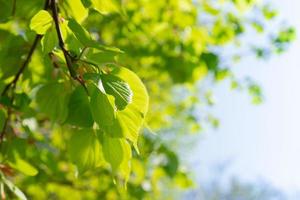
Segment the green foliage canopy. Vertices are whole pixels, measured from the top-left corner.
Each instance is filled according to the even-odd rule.
[[[242,36],[251,26],[260,34],[264,31],[262,22],[275,20],[276,12],[269,7],[254,0],[227,0],[217,1],[201,0],[197,1],[185,0],[152,1],[144,0],[64,0],[10,1],[0,0],[0,89],[1,93],[0,106],[0,140],[1,144],[0,187],[2,195],[15,196],[21,199],[57,199],[111,199],[162,199],[164,194],[171,198],[170,194],[163,192],[163,188],[174,187],[186,188],[192,186],[186,170],[182,168],[177,153],[157,137],[149,133],[152,128],[156,133],[175,129],[174,122],[179,121],[185,132],[198,132],[201,128],[197,115],[193,113],[195,105],[203,104],[207,106],[213,104],[210,91],[204,93],[204,99],[200,98],[194,85],[204,80],[210,78],[217,82],[227,78],[231,80],[233,89],[240,86],[231,68],[222,65],[221,55],[214,50],[230,45],[238,46]],[[294,30],[289,27],[284,27],[270,39],[268,48],[253,47],[254,53],[261,57],[268,52],[282,52],[294,37]],[[261,94],[259,87],[252,83],[248,85],[250,94],[254,95],[254,102],[260,102]],[[254,9],[263,17],[261,23],[246,16]],[[179,88],[183,90],[184,97],[175,97],[174,89]],[[209,115],[206,119],[216,126],[217,121]],[[141,129],[145,134],[141,138]]]

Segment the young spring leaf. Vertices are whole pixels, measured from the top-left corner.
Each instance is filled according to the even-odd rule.
[[[74,34],[78,40],[82,43],[82,45],[86,46],[90,46],[94,45],[94,42],[88,32],[78,23],[73,19],[70,19],[68,22],[68,26]]]
[[[119,118],[117,114],[116,119],[114,119],[113,124],[109,126],[106,126],[102,127],[105,132],[111,137],[120,138],[124,138],[126,137],[126,133],[123,129],[122,123]]]
[[[29,162],[25,160],[26,158],[26,151],[28,143],[27,142],[25,139],[21,139],[17,138],[18,139],[15,139],[6,143],[4,148],[6,148],[8,157],[8,163],[10,166],[11,167],[28,176],[33,176],[37,175],[38,172],[36,168]]]
[[[119,54],[119,52],[107,51],[99,51],[99,50],[96,52],[88,53],[86,56],[88,61],[90,61],[97,64],[97,65],[101,66],[108,63],[116,63],[115,57]]]
[[[84,129],[80,130],[76,130],[73,132],[68,145],[68,150],[71,160],[75,163],[78,168],[79,173],[82,173],[90,169],[93,169],[97,167],[103,163],[103,158],[102,154],[101,145],[99,142],[95,133],[92,129]]]
[[[90,104],[93,117],[96,123],[101,127],[109,126],[112,125],[115,117],[114,110],[107,97],[106,94],[102,93],[96,86],[91,84],[90,86],[89,84],[89,90],[91,95],[91,99]]]
[[[58,41],[55,29],[53,28],[55,27],[51,28],[46,32],[44,36],[41,40],[42,49],[44,54],[46,54],[52,51],[53,51],[53,50],[58,43]]]
[[[121,0],[105,0],[107,1],[99,0],[91,0],[92,6],[94,8],[100,13],[104,15],[110,14],[111,13],[120,12],[121,8]]]
[[[124,139],[123,145],[123,149],[125,153],[124,156],[123,160],[120,166],[119,172],[124,179],[125,181],[125,188],[129,179],[131,170],[131,163],[132,153],[131,148],[127,141],[125,140]]]
[[[86,92],[82,86],[78,86],[71,95],[68,107],[68,117],[66,121],[68,124],[84,127],[90,127],[92,126],[94,122],[90,108],[90,103],[87,95]]]
[[[77,21],[80,23],[81,23],[87,18],[88,14],[88,9],[85,8],[82,3],[81,0],[65,0],[67,1],[63,1],[67,6],[68,14],[72,17]]]
[[[120,110],[124,110],[128,104],[130,104],[132,101],[132,97],[133,95],[131,90],[129,84],[124,81],[120,78],[116,76],[109,74],[104,74],[100,76],[103,84],[103,86],[107,94],[114,96],[115,100],[115,104],[118,109]]]
[[[86,29],[73,19],[70,19],[68,23],[68,26],[69,28],[73,33],[76,37],[78,41],[80,41],[81,44],[86,47],[91,47],[99,50],[119,53],[123,52],[119,49],[114,47],[108,47],[100,44],[96,41],[94,41]]]
[[[38,172],[36,168],[34,167],[28,162],[20,158],[19,155],[14,152],[14,157],[13,161],[10,161],[9,164],[11,167],[15,169],[28,176],[33,176],[37,175]]]
[[[115,172],[119,169],[121,164],[124,162],[128,162],[131,157],[130,145],[129,145],[125,139],[113,138],[112,138],[108,136],[104,136],[103,139],[103,146],[102,151],[103,149],[103,155],[105,159],[111,166],[113,171]]]
[[[64,122],[66,118],[68,115],[68,109],[69,93],[67,92],[64,84],[55,82],[56,83],[50,83],[46,84],[39,89],[36,95],[36,101],[40,110],[50,118],[51,120],[60,122]]]
[[[144,85],[137,75],[133,72],[123,67],[119,67],[115,69],[110,73],[120,78],[129,84],[130,88],[132,91],[133,95],[132,99],[132,103],[128,104],[125,109],[117,112],[117,119],[122,131],[121,135],[125,135],[127,139],[133,142],[137,150],[136,145],[140,129],[142,126],[148,109],[149,99],[147,91]]]
[[[38,34],[42,34],[41,35],[45,34],[47,30],[51,27],[53,19],[51,15],[46,11],[44,10],[42,10],[40,11],[32,17],[30,24],[30,29],[34,31]]]

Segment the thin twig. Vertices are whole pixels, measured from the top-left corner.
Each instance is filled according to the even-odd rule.
[[[17,0],[13,0],[12,5],[12,11],[11,15],[14,16],[16,11],[16,8]]]
[[[61,49],[63,52],[66,62],[68,69],[70,73],[71,77],[75,79],[76,77],[76,72],[74,71],[71,57],[69,56],[69,52],[66,50],[62,35],[61,28],[60,29],[58,14],[56,2],[55,0],[51,0],[51,2],[50,4],[53,16],[53,17],[55,24],[57,35],[59,41],[59,45]]]
[[[8,116],[5,120],[3,128],[0,134],[0,143],[2,143],[2,141],[3,141],[7,126],[9,119],[9,118]]]
[[[61,29],[59,24],[59,20],[57,7],[56,2],[55,0],[50,0],[50,6],[52,11],[53,19],[55,23],[56,30],[58,39],[59,41],[59,45],[61,49],[63,52],[66,62],[67,67],[70,74],[73,79],[78,81],[84,88],[88,94],[88,91],[86,87],[83,79],[79,76],[78,76],[73,67],[73,59],[70,55],[68,51],[69,50],[66,50],[64,41],[63,40]]]

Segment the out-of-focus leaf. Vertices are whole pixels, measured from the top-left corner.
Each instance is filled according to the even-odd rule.
[[[46,84],[39,89],[36,95],[36,101],[40,110],[48,116],[51,120],[61,122],[65,121],[66,118],[68,114],[68,107],[69,95],[68,90],[67,92],[65,86],[63,83],[59,83],[53,82],[55,83],[50,83]]]
[[[56,34],[56,30],[54,28],[50,28],[45,34],[41,41],[42,47],[43,52],[46,54],[52,51],[53,51],[53,50],[58,43],[57,35]]]
[[[92,115],[92,113],[90,108],[90,104],[86,91],[81,85],[76,88],[72,94],[71,93],[70,100],[68,106],[68,117],[66,121],[68,123],[69,123],[73,125],[84,127],[90,127],[93,125],[94,121]]]
[[[77,22],[81,23],[85,20],[88,15],[88,9],[85,8],[81,0],[67,0],[65,1],[68,7],[68,14],[70,14]]]
[[[80,130],[73,130],[72,135],[68,144],[68,149],[71,160],[75,163],[78,168],[80,174],[88,170],[97,167],[103,163],[103,159],[101,149],[101,145],[98,140],[95,132],[91,129],[84,129]]]
[[[116,172],[120,167],[121,166],[121,170],[123,170],[127,176],[127,174],[128,170],[127,165],[131,157],[131,153],[130,146],[126,141],[125,139],[113,138],[112,138],[108,136],[104,136],[103,139],[103,149],[102,147],[104,157],[107,162],[111,165],[113,171]],[[120,165],[124,162],[123,166]]]
[[[12,193],[16,195],[20,200],[27,200],[26,196],[25,195],[18,187],[14,185],[11,181],[4,177],[5,176],[1,174],[1,179],[4,183],[9,189]]]
[[[34,167],[28,162],[19,157],[20,156],[16,153],[14,153],[14,157],[13,161],[10,161],[9,164],[11,167],[15,169],[28,176],[34,176],[38,174],[38,170]]]
[[[114,110],[108,99],[109,98],[94,85],[90,84],[89,89],[91,95],[91,99],[90,104],[93,117],[96,123],[101,127],[112,125],[115,117]]]
[[[104,15],[110,14],[111,13],[120,12],[121,10],[121,0],[105,0],[107,1],[99,0],[91,0],[92,6],[93,7],[100,13]]]
[[[70,19],[68,23],[68,26],[72,32],[73,32],[76,37],[81,43],[82,45],[86,47],[90,47],[98,49],[103,51],[107,51],[118,52],[118,53],[123,52],[117,48],[113,47],[108,47],[100,44],[96,41],[94,41],[86,29],[84,28],[78,23],[73,19]]]
[[[46,11],[45,10],[40,10],[36,15],[35,14],[31,20],[30,25],[30,29],[34,30],[37,34],[41,34],[41,35],[45,34],[47,30],[51,27],[53,19],[51,15]]]

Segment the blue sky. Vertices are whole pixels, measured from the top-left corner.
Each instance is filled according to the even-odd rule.
[[[195,164],[195,169],[199,176],[204,176],[208,169],[206,168],[229,158],[232,162],[228,173],[241,177],[241,179],[250,180],[261,178],[266,180],[276,187],[286,191],[300,190],[300,175],[299,171],[300,167],[300,41],[299,30],[297,30],[297,39],[291,46],[285,54],[278,56],[274,56],[268,61],[258,61],[251,57],[245,59],[237,65],[239,75],[249,75],[255,78],[262,87],[264,92],[265,100],[263,104],[259,106],[254,106],[250,104],[249,95],[238,92],[229,92],[227,84],[223,84],[214,89],[218,100],[213,112],[218,116],[221,122],[221,126],[218,130],[206,132],[201,137],[197,146],[193,160]],[[280,17],[284,19],[293,26],[300,27],[300,0],[271,0],[272,4],[280,11]]]

